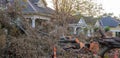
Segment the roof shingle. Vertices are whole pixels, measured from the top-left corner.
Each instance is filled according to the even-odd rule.
[[[113,18],[109,16],[107,17],[103,17],[100,21],[101,26],[106,27],[106,26],[113,27],[117,27],[119,24],[116,19]]]
[[[19,0],[21,6],[25,6],[22,10],[23,13],[29,13],[27,14],[32,13],[38,13],[39,15],[39,13],[47,15],[49,14],[53,14],[54,12],[54,10],[48,7],[40,7],[37,5],[35,4],[40,0],[26,0],[27,2],[22,1],[24,0]],[[6,0],[0,0],[0,4],[1,3],[6,4],[7,3]],[[14,5],[14,1],[16,0],[9,0],[9,3],[11,3],[11,5]],[[3,3],[3,2],[4,2],[5,3]]]

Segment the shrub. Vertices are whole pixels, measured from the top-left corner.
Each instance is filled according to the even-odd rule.
[[[104,28],[105,32],[110,31],[110,27],[108,26],[107,26]]]

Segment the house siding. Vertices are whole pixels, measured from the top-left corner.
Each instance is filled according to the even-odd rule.
[[[120,32],[120,26],[116,26],[118,27],[110,27],[110,31],[112,31],[113,37],[116,37],[116,32]]]

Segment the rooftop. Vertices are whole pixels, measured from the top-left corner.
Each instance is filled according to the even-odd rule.
[[[109,16],[108,17],[104,17],[100,19],[100,22],[101,26],[106,27],[106,26],[113,27],[117,27],[119,24],[119,22],[115,19]]]

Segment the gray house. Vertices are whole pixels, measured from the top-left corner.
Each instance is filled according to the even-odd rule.
[[[31,25],[34,29],[36,26],[36,21],[38,20],[42,20],[47,21],[51,20],[52,15],[54,12],[54,10],[48,7],[47,8],[47,4],[45,0],[18,0],[20,5],[20,6],[24,6],[24,8],[22,8],[22,12],[24,16],[25,19],[26,17],[26,20],[30,22]],[[17,0],[0,0],[0,8],[4,8],[2,7],[7,8],[8,6],[11,7],[11,6],[14,7],[13,5],[15,4],[13,3]]]
[[[82,18],[77,22],[79,23],[69,24],[69,28],[73,27],[72,28],[73,30],[73,34],[77,34],[83,31],[83,28],[87,27],[87,25],[84,19]]]

